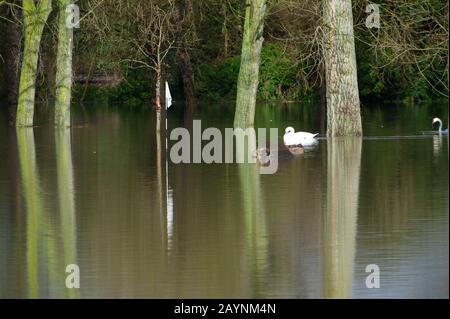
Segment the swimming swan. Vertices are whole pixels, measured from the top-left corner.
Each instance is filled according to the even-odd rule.
[[[442,130],[442,123],[441,119],[440,119],[436,117],[432,121],[432,125],[436,124],[434,123],[439,123],[439,127],[438,132],[440,134],[448,134],[448,129]]]
[[[285,145],[289,147],[292,146],[301,145],[305,147],[306,146],[312,146],[316,144],[317,144],[317,140],[315,138],[318,134],[319,133],[314,134],[306,132],[295,132],[294,128],[290,127],[286,127],[285,134],[283,138],[284,142]]]

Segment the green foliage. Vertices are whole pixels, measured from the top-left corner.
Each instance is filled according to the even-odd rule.
[[[238,56],[226,58],[214,64],[204,63],[198,66],[196,77],[198,87],[198,92],[200,95],[204,95],[209,99],[215,100],[224,99],[234,99],[236,95],[238,74],[240,65],[240,57]]]
[[[268,100],[287,99],[292,100],[301,98],[302,92],[296,77],[298,72],[295,60],[279,45],[272,43],[267,43],[261,53],[261,61],[259,82],[258,95],[258,99]]]
[[[127,107],[134,108],[142,106],[144,104],[149,105],[151,101],[152,95],[153,90],[151,85],[151,81],[142,77],[134,76],[122,82],[116,87],[110,90],[109,99],[111,101],[120,103]]]
[[[109,99],[110,92],[110,88],[91,86],[87,86],[86,92],[84,85],[80,84],[74,84],[72,93],[73,101],[76,105],[83,97],[83,101],[97,105],[107,104]]]
[[[416,65],[407,66],[394,63],[389,63],[387,59],[382,59],[363,44],[359,43],[359,48],[357,52],[358,72],[358,79],[360,95],[362,99],[391,100],[389,101],[398,100],[413,99],[423,101],[442,97],[436,90],[445,91],[445,89],[437,80],[434,84],[435,88],[434,90],[427,79],[433,79],[436,72],[445,72],[446,66],[438,62],[432,64],[431,66],[419,71]]]
[[[259,77],[258,99],[265,100],[272,100],[283,99],[296,100],[312,92],[302,90],[297,79],[298,70],[295,59],[288,54],[279,44],[269,42],[263,48],[261,54],[261,61]],[[219,61],[213,64],[204,63],[199,66],[197,71],[196,78],[198,82],[199,95],[204,95],[209,99],[216,100],[225,99],[230,100],[234,100],[236,95],[236,84],[239,72],[240,62],[240,56],[233,56]]]

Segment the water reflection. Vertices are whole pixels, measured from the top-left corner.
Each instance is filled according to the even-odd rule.
[[[163,123],[161,111],[156,111],[156,161],[157,185],[159,197],[159,205],[161,228],[167,252],[170,253],[173,242],[173,192],[169,185],[169,165],[168,151],[167,128],[167,114],[164,114],[165,123],[163,126]]]
[[[58,196],[62,243],[63,268],[70,264],[78,264],[77,257],[77,246],[76,223],[74,184],[72,158],[70,129],[63,129],[55,129],[55,143],[56,151],[57,173]],[[79,289],[67,289],[66,292],[68,298],[75,298],[79,297]]]
[[[166,201],[167,203],[167,209],[166,207],[167,215],[166,219],[167,221],[167,232],[168,250],[170,251],[172,247],[173,241],[173,232],[174,224],[173,226],[174,221],[173,212],[174,214],[173,207],[173,190],[169,187],[168,186],[167,193]]]
[[[434,135],[432,136],[433,146],[433,152],[434,156],[439,156],[440,152],[441,152],[442,144],[442,135],[440,134],[438,135]]]
[[[167,233],[165,229],[165,225],[163,221],[165,220],[166,211],[164,206],[165,190],[163,184],[163,153],[161,137],[161,130],[162,126],[161,113],[160,111],[156,111],[156,145],[156,168],[157,184],[158,198],[160,219],[160,223],[161,233],[164,238],[162,238],[162,243],[166,242]]]
[[[17,128],[17,138],[19,158],[20,165],[22,192],[25,201],[26,209],[26,251],[27,289],[29,298],[35,298],[39,297],[38,263],[39,253],[39,240],[41,239],[42,233],[39,226],[43,217],[43,207],[41,197],[40,183],[36,163],[34,132],[32,128]]]
[[[73,112],[75,124],[87,120],[90,124],[59,132],[48,126],[9,132],[0,122],[0,153],[9,165],[0,165],[0,297],[90,297],[219,298],[292,297],[297,298],[346,297],[364,298],[409,297],[448,297],[448,138],[443,135],[438,157],[434,155],[432,136],[413,136],[423,128],[414,126],[416,113],[394,111],[406,122],[404,127],[380,109],[380,117],[365,117],[370,136],[362,141],[321,140],[314,151],[296,155],[281,156],[277,174],[260,176],[258,164],[168,164],[168,175],[166,169],[164,130],[155,136],[157,118],[151,110],[131,111],[111,107],[106,110],[87,108],[87,114]],[[302,128],[305,121],[312,128],[316,118],[312,112],[290,105],[279,108],[258,108],[259,119],[282,130],[289,125]],[[169,121],[171,128],[188,124],[201,117],[203,127],[225,127],[233,121],[232,113],[214,106],[205,112],[198,110],[190,117],[172,108]],[[78,263],[81,271],[81,289],[76,292],[65,289],[66,263]],[[373,262],[381,268],[381,289],[367,289],[365,267]],[[425,112],[423,124],[430,125]]]
[[[238,164],[238,168],[240,191],[240,197],[242,205],[242,212],[244,216],[246,245],[245,246],[245,254],[247,258],[248,276],[249,287],[251,295],[257,298],[265,295],[266,288],[265,283],[267,277],[269,276],[268,271],[268,240],[266,226],[266,216],[264,198],[260,183],[260,171],[257,163],[248,163],[245,159],[246,163]],[[236,158],[251,159],[256,149],[256,135],[250,133],[247,141],[246,148],[237,147],[237,151]],[[239,154],[240,151],[245,154]]]
[[[25,216],[25,234],[26,250],[22,259],[20,248],[15,253],[15,267],[22,268],[22,260],[27,278],[25,289],[27,298],[36,298],[57,297],[74,298],[79,297],[78,291],[73,289],[66,289],[65,284],[66,275],[65,271],[67,264],[77,264],[77,244],[74,187],[70,132],[66,130],[55,131],[56,168],[57,190],[56,195],[57,199],[56,203],[46,201],[45,194],[50,186],[47,179],[43,183],[39,175],[36,155],[35,136],[35,131],[31,128],[17,128],[16,133],[21,187],[24,205],[23,209]],[[23,296],[22,287],[17,290],[18,296]],[[15,240],[20,240],[21,236],[13,236]]]
[[[355,252],[357,221],[359,188],[362,142],[362,138],[333,138],[327,140],[328,161],[327,166],[327,202],[324,226],[324,249],[325,269],[324,274],[325,278],[324,297],[329,298],[348,298],[352,296],[352,283]]]

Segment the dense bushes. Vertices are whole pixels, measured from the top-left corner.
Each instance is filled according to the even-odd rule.
[[[258,97],[265,100],[282,99],[287,99],[292,100],[301,98],[303,94],[307,93],[299,85],[300,83],[297,79],[298,68],[294,58],[285,50],[279,45],[271,43],[267,43],[267,45],[263,48],[261,56],[260,81],[258,92]]]
[[[197,88],[199,96],[203,96],[213,100],[228,99],[234,99],[236,94],[238,72],[239,74],[240,59],[238,55],[234,57],[229,57],[214,63],[204,63],[200,64],[196,71]]]
[[[135,76],[121,82],[118,86],[110,90],[110,101],[120,103],[131,108],[140,106],[143,104],[149,105],[151,101],[153,91],[151,85],[151,81],[142,77]]]
[[[267,42],[263,49],[261,55],[261,61],[258,94],[258,99],[263,100],[275,100],[280,99],[297,100],[308,94],[312,92],[300,87],[297,79],[298,69],[296,66],[295,58],[291,56],[279,44]],[[197,70],[197,78],[199,94],[213,100],[226,99],[234,99],[236,94],[236,84],[239,71],[240,59],[239,55],[223,59],[213,64],[204,63],[200,65]]]

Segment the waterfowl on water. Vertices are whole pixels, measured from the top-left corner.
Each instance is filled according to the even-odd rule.
[[[439,123],[439,127],[438,132],[440,134],[448,134],[448,129],[444,129],[443,131],[442,127],[442,123],[441,119],[440,119],[436,117],[432,119],[432,125],[436,124],[434,123]]]
[[[270,151],[263,147],[264,148],[260,148],[255,151],[255,156],[259,164],[263,165],[264,166],[269,165],[271,157]]]
[[[296,155],[303,154],[303,150],[304,150],[302,146],[298,146],[290,148],[281,147],[276,150],[272,150],[268,148],[263,147],[256,150],[255,151],[254,157],[259,164],[263,166],[267,166],[271,163],[269,162],[275,158],[272,157],[277,156],[278,162],[283,162],[287,161],[291,159]]]
[[[319,134],[317,133],[315,134],[307,132],[295,132],[294,128],[292,127],[287,127],[285,131],[285,134],[283,138],[284,142],[284,144],[288,147],[296,146],[300,145],[304,147],[311,146],[317,144],[317,140],[314,138]]]

